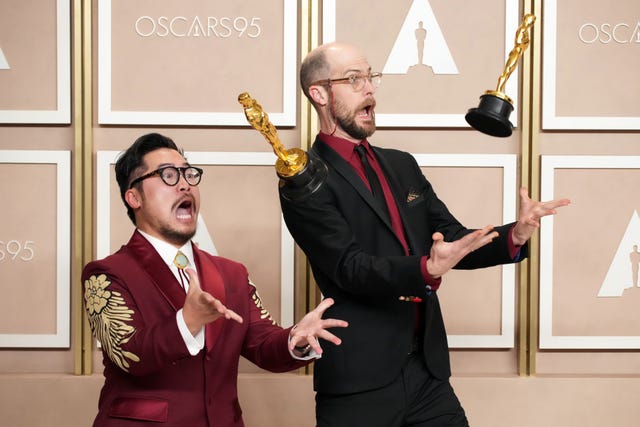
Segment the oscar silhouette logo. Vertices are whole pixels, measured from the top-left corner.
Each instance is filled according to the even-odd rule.
[[[510,75],[513,73],[520,58],[530,44],[530,37],[529,32],[535,21],[536,17],[530,13],[524,16],[522,24],[518,27],[515,37],[515,45],[509,54],[503,72],[499,77],[496,89],[486,91],[480,98],[479,107],[470,109],[465,116],[466,121],[475,129],[492,136],[501,137],[509,137],[512,133],[513,125],[509,120],[509,116],[513,110],[513,102],[510,97],[505,94],[505,85]]]
[[[275,165],[276,172],[280,180],[281,194],[286,198],[292,200],[298,200],[315,192],[322,186],[327,174],[327,167],[320,159],[308,156],[306,152],[299,148],[286,149],[280,141],[277,130],[260,104],[245,91],[238,96],[238,102],[243,106],[246,119],[251,126],[262,134],[272,147],[274,152],[278,158]]]

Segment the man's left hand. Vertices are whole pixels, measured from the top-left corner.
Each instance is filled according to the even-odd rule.
[[[342,340],[328,331],[327,328],[344,327],[348,327],[348,322],[337,319],[322,319],[323,313],[335,302],[330,298],[326,298],[313,310],[305,315],[290,331],[289,350],[293,351],[295,347],[304,347],[308,345],[320,356],[322,353],[322,349],[319,343],[318,338],[326,340],[336,345],[340,345]]]
[[[518,221],[514,227],[512,233],[513,243],[517,246],[523,245],[530,239],[533,234],[540,226],[540,219],[545,216],[550,215],[554,215],[557,213],[556,209],[570,204],[570,199],[560,199],[544,202],[535,201],[529,198],[527,187],[520,187],[520,209]]]

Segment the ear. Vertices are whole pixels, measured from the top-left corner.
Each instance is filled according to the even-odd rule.
[[[328,104],[329,100],[329,94],[327,90],[324,86],[317,85],[313,85],[309,87],[309,93],[314,102],[315,103],[320,106],[324,106]]]
[[[125,200],[129,206],[133,209],[138,209],[141,205],[141,199],[140,195],[137,190],[133,188],[134,189],[130,189],[125,192]]]

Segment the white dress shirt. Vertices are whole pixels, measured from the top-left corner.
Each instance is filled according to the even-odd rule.
[[[166,242],[152,236],[138,229],[141,235],[145,237],[154,248],[172,272],[179,284],[181,283],[180,274],[173,261],[178,251],[181,251],[187,258],[189,263],[187,267],[197,271],[194,260],[192,245],[190,241],[178,249]],[[176,322],[182,337],[191,355],[196,355],[204,348],[205,340],[204,326],[195,336],[191,334],[184,320],[182,308],[176,312]],[[184,287],[187,292],[189,284],[185,280]]]

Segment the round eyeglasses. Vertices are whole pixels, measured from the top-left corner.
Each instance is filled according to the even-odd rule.
[[[141,176],[131,182],[129,189],[133,188],[134,185],[148,178],[158,175],[166,185],[173,186],[177,185],[180,179],[180,174],[184,177],[186,182],[191,186],[197,186],[200,182],[202,177],[203,169],[191,166],[183,167],[165,166]]]
[[[378,72],[369,73],[365,74],[354,74],[348,77],[333,79],[327,79],[315,81],[310,85],[326,85],[330,87],[334,84],[350,84],[352,88],[356,92],[361,91],[364,87],[366,82],[371,83],[374,87],[378,87],[380,85],[382,77],[382,73]]]

